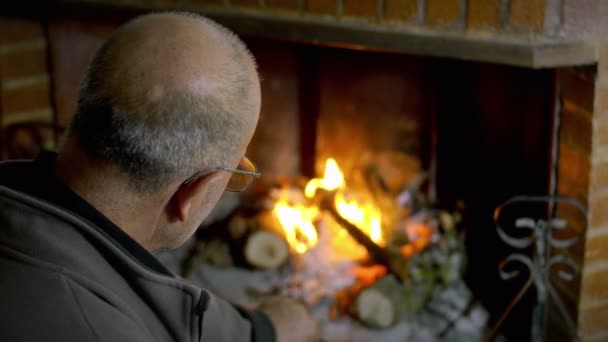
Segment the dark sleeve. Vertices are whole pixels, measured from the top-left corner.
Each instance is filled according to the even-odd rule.
[[[259,310],[251,311],[246,310],[242,308],[236,307],[239,312],[247,319],[251,322],[252,330],[252,334],[251,338],[253,342],[277,342],[276,333],[273,324],[265,313]]]
[[[155,339],[132,320],[59,273],[32,266],[13,259],[0,258],[0,269],[3,273],[0,277],[0,341],[44,341],[53,342],[76,341],[149,342]]]

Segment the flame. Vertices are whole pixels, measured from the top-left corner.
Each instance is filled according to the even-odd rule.
[[[381,215],[379,210],[369,203],[363,204],[353,199],[347,200],[344,196],[344,189],[346,185],[343,173],[334,158],[328,158],[326,163],[323,177],[311,179],[307,184],[304,191],[306,198],[313,198],[318,189],[322,189],[335,192],[335,203],[338,213],[347,220],[358,227],[370,237],[372,241],[380,245],[384,244],[381,226]],[[319,218],[320,210],[316,205],[307,206],[302,204],[290,205],[286,199],[281,199],[275,205],[273,212],[279,220],[284,230],[286,239],[290,247],[298,254],[303,254],[318,243],[318,235],[314,223]],[[340,244],[340,249],[352,251],[351,257],[358,258],[361,253],[353,252],[362,249],[354,240],[350,242],[354,246],[343,246],[349,243],[343,234],[348,235],[345,231],[341,230],[332,243]]]
[[[284,230],[286,239],[288,243],[297,253],[301,254],[305,252],[316,245],[318,241],[318,235],[314,224],[312,223],[319,213],[317,207],[307,207],[300,205],[290,206],[285,200],[281,200],[274,207],[273,212],[278,218]]]
[[[340,215],[351,223],[358,227],[371,238],[371,240],[377,244],[382,245],[384,244],[381,227],[381,215],[378,209],[371,205],[362,205],[354,200],[346,200],[342,193],[337,193],[335,197],[335,203],[337,211]]]
[[[306,186],[304,193],[307,198],[313,198],[317,190],[317,189],[321,188],[329,191],[333,191],[338,189],[344,187],[345,183],[343,174],[338,166],[337,162],[332,158],[327,158],[326,164],[323,178],[314,178],[309,181]]]

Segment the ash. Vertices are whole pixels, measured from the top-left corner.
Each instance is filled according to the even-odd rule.
[[[367,328],[348,316],[335,320],[330,319],[330,307],[337,291],[353,285],[356,279],[350,271],[358,264],[353,261],[336,258],[325,236],[320,236],[320,243],[305,254],[296,256],[290,264],[277,270],[257,271],[230,267],[222,269],[201,263],[187,278],[198,285],[208,289],[228,301],[246,308],[253,309],[266,298],[276,295],[288,296],[299,300],[305,304],[321,326],[321,340],[334,342],[347,341],[461,341],[482,341],[489,314],[474,300],[472,294],[461,279],[448,287],[434,289],[429,301],[423,310],[410,319],[403,320],[389,329],[377,330]]]

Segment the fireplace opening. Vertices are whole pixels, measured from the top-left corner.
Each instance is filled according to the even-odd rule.
[[[495,323],[517,294],[521,284],[500,280],[498,266],[510,250],[497,236],[493,217],[494,209],[501,203],[518,194],[541,195],[548,193],[550,184],[553,113],[555,109],[554,74],[548,71],[426,57],[303,45],[249,38],[248,43],[259,63],[264,95],[260,123],[248,152],[266,175],[247,194],[253,199],[242,203],[257,203],[257,208],[244,208],[229,219],[199,232],[203,246],[218,244],[213,232],[226,231],[230,225],[263,226],[287,240],[286,246],[259,237],[258,243],[269,248],[270,261],[257,254],[250,261],[246,260],[247,246],[229,247],[237,265],[262,268],[260,264],[282,264],[290,258],[295,274],[306,278],[308,272],[334,271],[338,274],[305,280],[298,279],[283,285],[282,293],[311,301],[311,309],[322,298],[330,297],[338,307],[326,315],[350,314],[368,325],[388,327],[394,324],[389,317],[380,322],[366,322],[366,312],[358,313],[355,299],[361,289],[371,285],[392,288],[392,279],[409,279],[412,269],[405,265],[406,272],[391,264],[396,254],[401,262],[434,253],[441,262],[431,262],[433,289],[448,285],[439,280],[453,270],[473,294],[465,304],[478,303],[488,311],[489,316],[482,329]],[[501,334],[514,339],[529,339],[532,308],[536,298],[529,292],[502,325]],[[344,276],[345,270],[329,262],[334,259],[356,261],[350,268],[358,276]],[[314,292],[315,287],[336,286],[333,294]],[[363,242],[345,226],[350,224],[364,234]],[[387,298],[373,292],[361,298],[371,297],[384,303]],[[445,226],[456,226],[458,232],[453,240]],[[323,243],[331,246],[332,253],[321,252]],[[334,203],[333,211],[327,208],[328,196]],[[389,301],[381,310],[388,310],[396,304]],[[382,250],[398,251],[388,258]],[[440,247],[451,243],[454,248],[442,251]],[[439,325],[437,334],[446,334]],[[426,295],[410,290],[423,299]],[[308,293],[300,286],[311,286]]]
[[[238,304],[251,307],[267,295],[286,295],[302,300],[319,320],[325,323],[325,340],[398,340],[420,338],[475,340],[499,336],[518,341],[530,339],[537,294],[533,291],[526,292],[504,321],[502,315],[521,290],[522,282],[501,280],[499,265],[513,250],[496,233],[495,209],[515,195],[542,196],[558,192],[582,199],[575,185],[588,186],[588,160],[579,160],[569,144],[589,130],[576,105],[592,107],[594,68],[537,69],[385,51],[369,46],[286,41],[258,34],[242,36],[258,62],[262,88],[262,108],[258,127],[247,153],[263,174],[241,197],[228,193],[191,242],[173,253],[158,256],[173,270]],[[18,123],[3,130],[7,156],[30,157],[39,146],[52,146],[73,115],[78,80],[93,52],[130,11],[106,19],[86,20],[61,13],[48,19],[49,80],[54,114],[52,122]],[[580,287],[578,279],[571,285],[558,289],[572,318],[576,321]],[[586,230],[585,218],[566,206],[554,208],[580,232]],[[551,206],[545,203],[515,212],[511,221],[524,216],[547,218]],[[567,336],[562,318],[549,317],[546,330],[556,336]],[[584,252],[579,246],[570,256],[581,264]],[[584,140],[581,149],[590,149],[590,141]],[[522,253],[533,255],[532,247]]]

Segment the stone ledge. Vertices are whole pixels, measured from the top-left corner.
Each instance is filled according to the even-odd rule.
[[[541,37],[528,39],[509,37],[483,37],[461,32],[446,32],[417,29],[401,29],[348,20],[339,21],[299,16],[278,16],[246,11],[218,9],[202,12],[234,30],[239,34],[283,40],[290,40],[323,45],[332,45],[357,49],[369,49],[390,52],[453,58],[475,61],[512,65],[531,68],[549,68],[592,64],[597,62],[597,52],[594,44],[584,41],[565,41]]]
[[[396,26],[372,20],[359,20],[342,17],[313,15],[296,11],[289,12],[196,4],[192,5],[182,4],[167,6],[136,1],[92,0],[66,0],[57,2],[62,6],[56,6],[51,10],[60,14],[64,8],[74,14],[75,7],[83,8],[97,6],[108,8],[141,11],[171,9],[195,11],[213,18],[241,35],[282,40],[296,41],[304,43],[335,46],[357,49],[368,49],[389,52],[452,58],[475,61],[512,65],[531,68],[550,68],[593,64],[597,62],[598,55],[596,46],[592,42],[581,40],[564,40],[542,36],[516,35],[509,33],[488,33],[478,34],[455,30],[444,31],[426,26]]]

